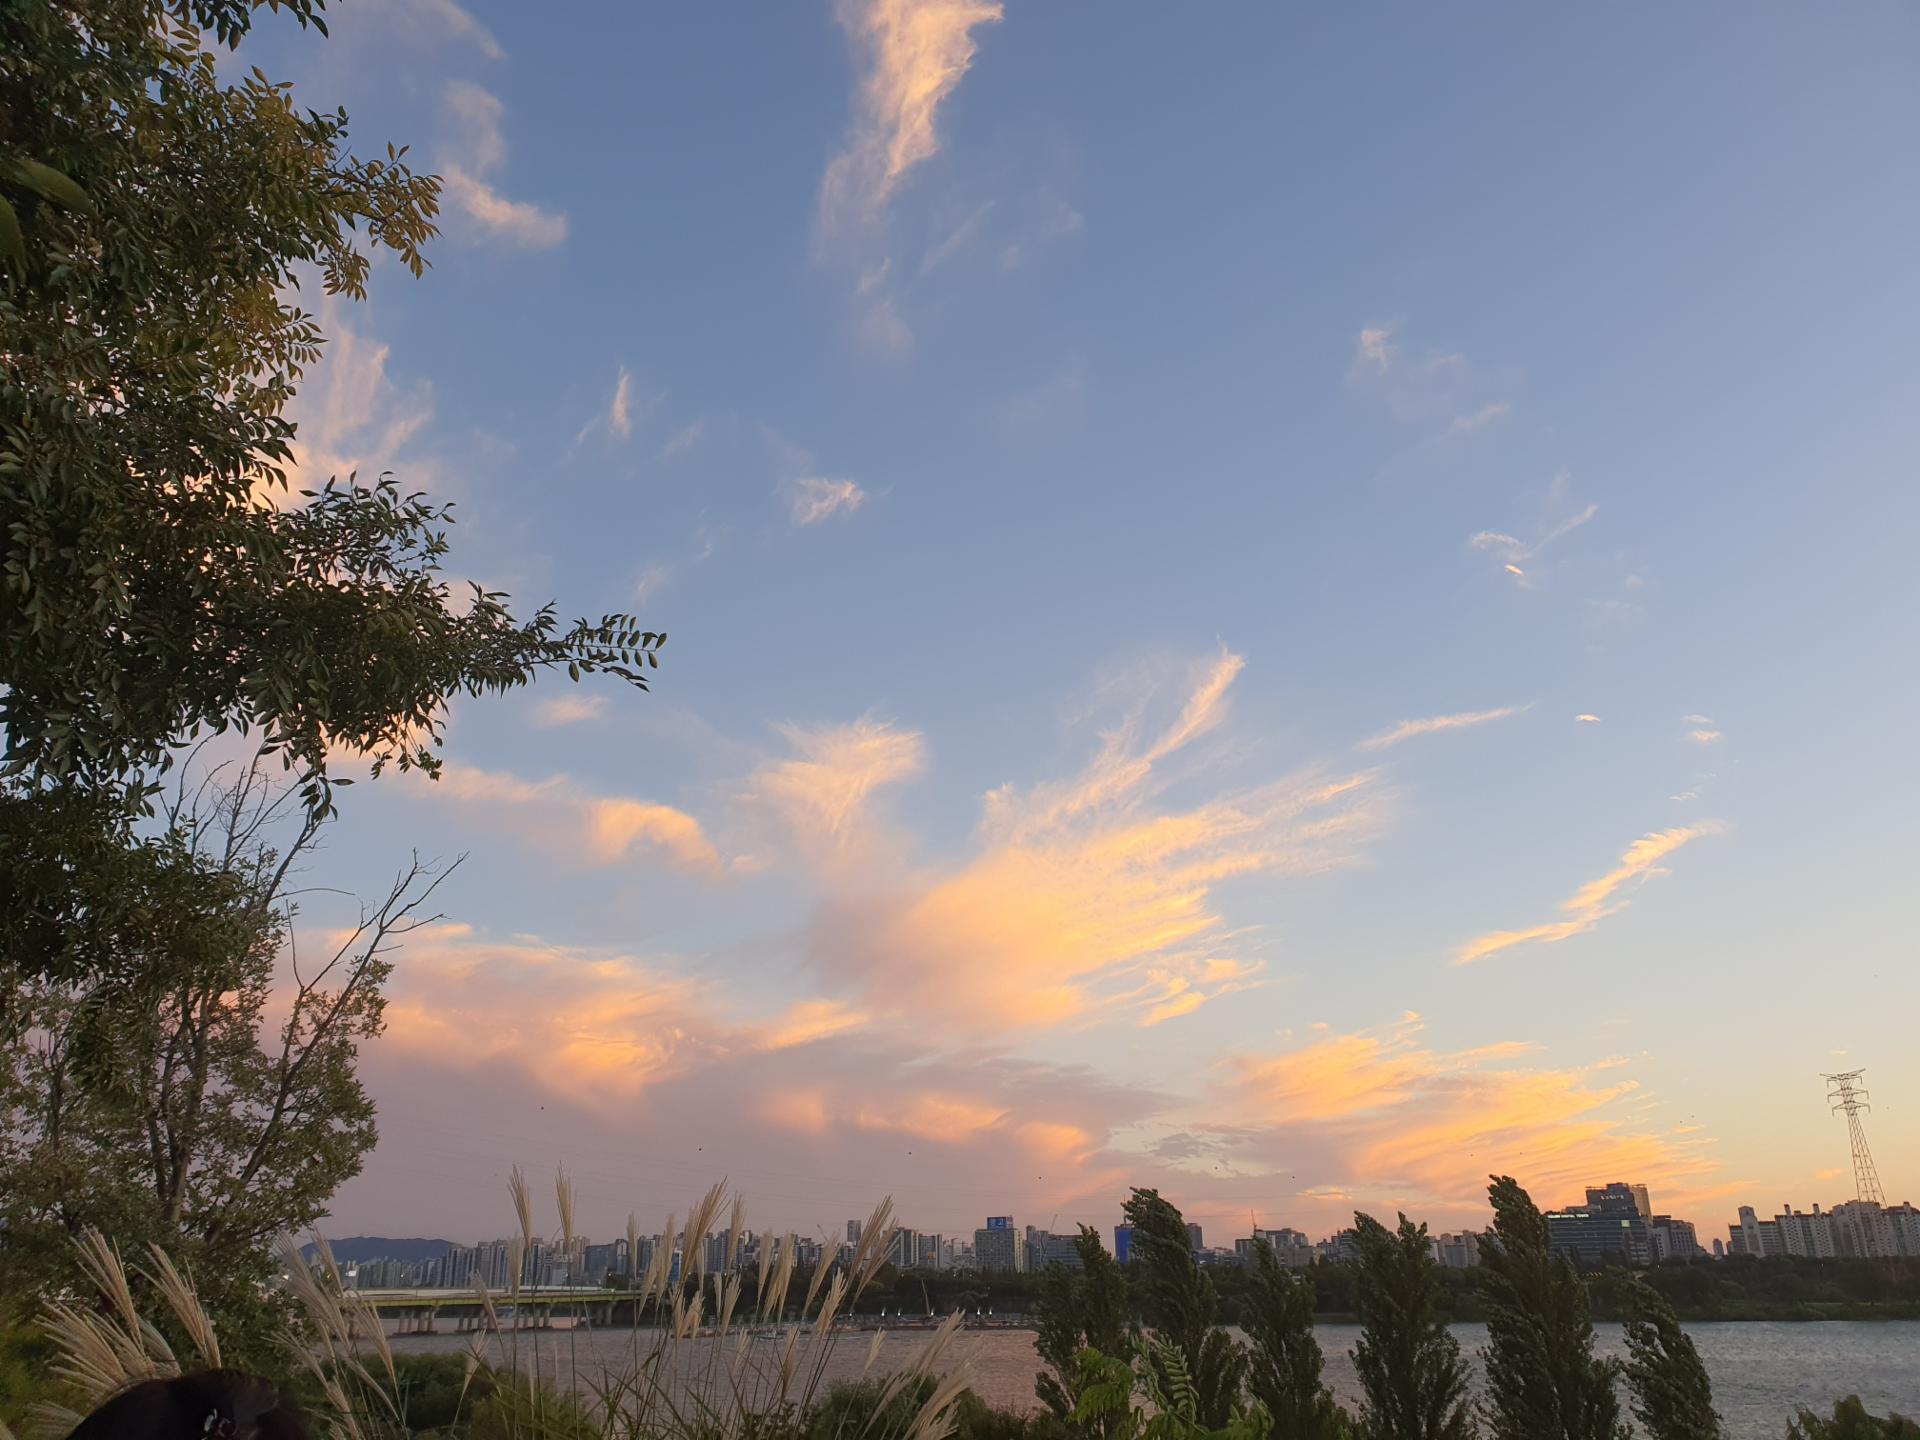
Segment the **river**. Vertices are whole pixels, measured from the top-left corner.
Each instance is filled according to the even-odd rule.
[[[1876,1415],[1892,1410],[1920,1417],[1920,1321],[1876,1322],[1718,1322],[1687,1326],[1713,1379],[1717,1405],[1727,1423],[1729,1440],[1782,1440],[1789,1415],[1802,1404],[1827,1412],[1836,1398],[1856,1392]],[[1030,1331],[968,1331],[956,1337],[951,1357],[968,1368],[971,1387],[992,1405],[1018,1409],[1032,1408],[1036,1360]],[[632,1341],[627,1331],[549,1331],[541,1336],[542,1367],[549,1374],[563,1374],[571,1359],[585,1383],[625,1364]],[[1356,1406],[1360,1395],[1350,1354],[1359,1328],[1331,1324],[1319,1328],[1328,1382],[1344,1404]],[[826,1364],[828,1379],[857,1377],[867,1361],[872,1336],[855,1333],[839,1338]],[[880,1344],[874,1374],[904,1363],[926,1339],[919,1333],[889,1333]],[[467,1342],[461,1336],[398,1336],[394,1348],[403,1351],[461,1351]],[[1462,1324],[1451,1327],[1478,1374],[1477,1355],[1487,1339],[1484,1325]],[[1597,1326],[1601,1353],[1624,1353],[1619,1326]],[[533,1332],[520,1337],[524,1364]]]

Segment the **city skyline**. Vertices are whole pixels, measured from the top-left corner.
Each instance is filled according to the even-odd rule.
[[[315,870],[328,885],[376,894],[410,850],[463,863],[395,959],[385,1035],[361,1052],[384,1138],[333,1203],[329,1231],[500,1228],[506,1166],[576,1174],[583,1228],[607,1235],[729,1176],[770,1229],[835,1225],[885,1193],[931,1225],[991,1214],[1104,1216],[1123,1183],[1153,1184],[1214,1233],[1246,1222],[1324,1231],[1355,1208],[1470,1224],[1495,1172],[1558,1204],[1626,1174],[1704,1226],[1756,1196],[1843,1192],[1849,1150],[1819,1077],[1867,1066],[1879,1108],[1867,1119],[1888,1193],[1908,1193],[1920,1129],[1908,915],[1915,683],[1888,628],[1912,615],[1920,366],[1902,340],[1920,308],[1902,238],[1920,229],[1920,189],[1896,140],[1920,124],[1911,12],[1881,2],[1838,16],[1720,6],[1583,21],[1507,2],[1467,14],[1162,13],[818,0],[755,16],[593,7],[594,47],[528,6],[375,0],[333,14],[327,45],[265,25],[235,59],[294,79],[299,104],[350,109],[358,145],[404,141],[448,186],[426,277],[377,266],[366,305],[311,299],[329,344],[294,405],[300,483],[358,468],[454,503],[453,573],[571,613],[632,609],[670,636],[650,695],[558,681],[453,707],[441,780],[394,774],[350,789]],[[316,941],[353,907],[315,892],[298,922]]]

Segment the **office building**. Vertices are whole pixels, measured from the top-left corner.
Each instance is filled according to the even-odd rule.
[[[1546,1213],[1550,1246],[1558,1253],[1566,1254],[1582,1265],[1599,1265],[1610,1260],[1644,1266],[1652,1261],[1652,1246],[1647,1219],[1639,1210],[1640,1201],[1630,1185],[1617,1182],[1587,1190],[1587,1205]]]
[[[976,1268],[985,1273],[1019,1273],[1026,1269],[1026,1244],[1024,1234],[1015,1227],[1012,1217],[996,1216],[987,1218],[986,1226],[976,1231],[974,1237],[974,1253]]]
[[[1035,1261],[1034,1268],[1043,1270],[1049,1266],[1057,1264],[1070,1271],[1080,1271],[1085,1268],[1074,1237],[1043,1232],[1037,1253],[1033,1257]]]
[[[1114,1255],[1117,1263],[1124,1266],[1131,1261],[1131,1243],[1133,1228],[1130,1224],[1123,1223],[1115,1226],[1113,1231],[1114,1239]]]

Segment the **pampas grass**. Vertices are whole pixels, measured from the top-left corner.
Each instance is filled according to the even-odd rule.
[[[778,1327],[764,1350],[748,1323],[734,1325],[748,1272],[741,1265],[747,1206],[723,1182],[710,1188],[688,1212],[683,1230],[669,1213],[643,1275],[638,1275],[639,1226],[630,1215],[627,1227],[633,1346],[624,1371],[589,1382],[591,1407],[541,1383],[540,1325],[530,1330],[529,1376],[522,1376],[519,1353],[520,1305],[539,1294],[540,1276],[523,1285],[522,1270],[539,1239],[525,1175],[515,1166],[507,1184],[520,1234],[509,1239],[507,1299],[516,1311],[508,1334],[484,1275],[472,1286],[484,1326],[467,1345],[458,1405],[463,1406],[482,1371],[493,1383],[484,1404],[501,1433],[534,1440],[567,1440],[595,1423],[603,1440],[737,1440],[790,1431],[825,1394],[827,1361],[843,1329],[841,1321],[884,1264],[894,1231],[890,1199],[878,1204],[844,1264],[825,1257],[814,1269],[796,1315],[787,1314],[799,1245],[796,1235],[760,1236],[752,1321]],[[315,1432],[339,1440],[394,1440],[407,1434],[403,1385],[384,1328],[369,1297],[346,1287],[329,1246],[316,1236],[310,1256],[289,1236],[279,1245],[284,1286],[304,1323],[284,1341],[291,1359],[313,1379]],[[105,1237],[87,1230],[76,1242],[81,1267],[99,1295],[99,1306],[51,1302],[41,1320],[55,1345],[54,1373],[88,1409],[141,1379],[178,1375],[185,1367],[157,1328],[142,1316],[127,1265]],[[967,1380],[950,1355],[962,1318],[956,1312],[880,1386],[880,1404],[853,1440],[947,1440]],[[184,1334],[198,1366],[220,1365],[219,1340],[191,1278],[156,1245],[138,1270]],[[563,1170],[555,1177],[560,1244],[571,1258],[576,1239],[573,1185]],[[43,1405],[32,1415],[26,1440],[65,1435],[81,1415]],[[875,1333],[860,1374],[876,1370],[886,1332]],[[910,1415],[897,1414],[900,1396],[925,1393]],[[582,1383],[575,1357],[570,1385]],[[723,1266],[709,1270],[710,1247]]]

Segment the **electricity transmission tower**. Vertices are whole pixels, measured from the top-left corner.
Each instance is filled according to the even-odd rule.
[[[1861,1120],[1861,1112],[1870,1110],[1868,1090],[1860,1083],[1864,1070],[1822,1075],[1828,1084],[1828,1096],[1833,1113],[1844,1112],[1847,1118],[1858,1200],[1884,1205],[1885,1201]]]

